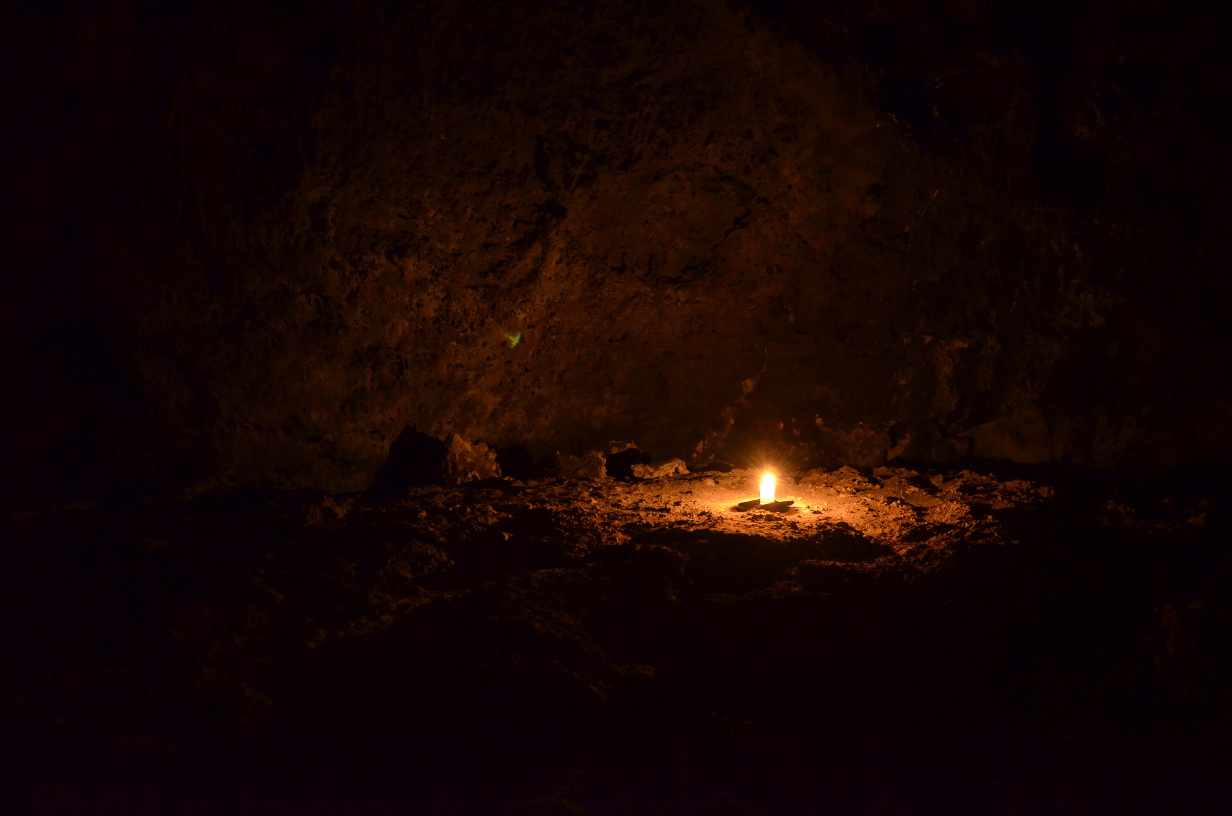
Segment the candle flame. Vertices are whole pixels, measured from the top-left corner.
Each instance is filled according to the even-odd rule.
[[[775,490],[776,482],[774,474],[768,470],[763,476],[760,487],[760,502],[764,504],[775,502]]]

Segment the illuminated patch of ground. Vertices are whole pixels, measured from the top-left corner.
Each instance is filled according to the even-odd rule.
[[[787,474],[777,492],[796,501],[784,514],[733,509],[757,492],[757,472],[700,473],[647,481],[501,481],[415,489],[403,499],[378,503],[353,495],[246,493],[143,505],[62,509],[0,521],[5,542],[0,629],[10,659],[0,685],[0,718],[13,736],[0,759],[24,772],[6,812],[94,812],[503,813],[549,814],[866,812],[871,800],[884,812],[1163,812],[1214,813],[1229,799],[1225,762],[1231,757],[1232,621],[1225,491],[1209,480],[1129,488],[1081,474],[1063,481],[888,468]]]

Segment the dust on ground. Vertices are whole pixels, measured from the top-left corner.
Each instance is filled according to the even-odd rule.
[[[190,500],[61,509],[4,519],[3,634],[11,662],[0,683],[0,713],[14,735],[4,759],[28,770],[14,804],[51,814],[179,809],[208,814],[257,805],[309,813],[447,813],[808,812],[819,807],[855,813],[874,795],[893,813],[964,799],[992,812],[1025,802],[1042,811],[1061,800],[1150,811],[1185,791],[1189,813],[1227,796],[1220,763],[1231,755],[1232,653],[1226,496],[1211,479],[1127,488],[1089,476],[847,468],[784,475],[777,494],[795,502],[785,513],[735,508],[757,494],[757,471],[703,472],[642,481],[497,480],[411,490],[396,501],[307,493],[206,494]]]

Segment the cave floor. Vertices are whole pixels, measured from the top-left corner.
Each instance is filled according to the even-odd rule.
[[[882,470],[809,471],[779,486],[796,504],[786,513],[737,512],[733,505],[756,495],[756,474],[736,469],[641,481],[506,480],[412,490],[405,500],[377,504],[358,496],[248,492],[122,505],[68,507],[0,518],[0,632],[6,666],[0,674],[6,813],[431,813],[608,814],[971,813],[1227,813],[1232,807],[1232,550],[1227,530],[1227,475],[1135,479],[1041,470]]]

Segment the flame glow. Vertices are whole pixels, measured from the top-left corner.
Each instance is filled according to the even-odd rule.
[[[764,473],[760,486],[760,502],[764,504],[775,502],[775,490],[776,482],[774,474],[769,471]]]

